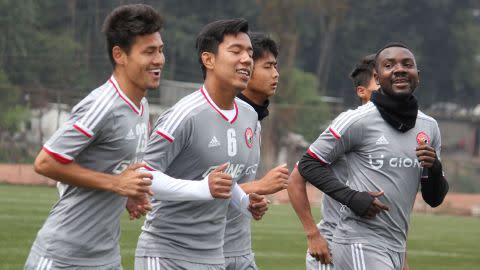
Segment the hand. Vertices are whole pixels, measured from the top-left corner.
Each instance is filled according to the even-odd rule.
[[[288,186],[288,181],[289,173],[286,163],[276,167],[270,170],[263,178],[258,181],[262,194],[272,194],[287,188]]]
[[[146,215],[146,213],[152,209],[149,198],[146,195],[142,198],[135,198],[129,197],[127,201],[126,208],[129,214],[129,216],[130,220],[137,219],[141,217],[142,216]]]
[[[372,202],[367,210],[367,213],[363,216],[368,219],[372,219],[379,213],[383,210],[389,211],[388,210],[390,209],[385,204],[381,203],[379,199],[377,198],[384,195],[384,192],[382,191],[380,192],[368,192],[368,194],[374,198],[373,202]]]
[[[250,203],[248,207],[248,209],[251,213],[253,218],[256,220],[260,220],[266,212],[268,209],[268,204],[269,202],[265,196],[259,195],[255,193],[250,193],[249,195],[249,199]]]
[[[308,235],[307,238],[308,249],[308,253],[318,261],[319,261],[323,264],[328,264],[332,263],[332,259],[328,245],[327,241],[321,236],[318,230],[311,235]]]
[[[215,198],[226,199],[231,198],[231,191],[233,183],[231,175],[224,173],[224,170],[228,167],[228,162],[219,166],[212,171],[208,176],[208,182],[211,195]]]
[[[416,147],[416,155],[422,166],[422,167],[426,168],[430,168],[432,167],[435,160],[437,158],[435,150],[430,146],[426,144],[423,144]]]
[[[114,191],[119,194],[123,196],[138,198],[142,198],[145,194],[154,195],[150,189],[150,185],[152,184],[152,180],[153,176],[149,172],[143,171],[138,171],[136,170],[146,165],[142,163],[138,163],[130,166],[124,171],[120,175],[116,176],[118,179],[114,186]]]

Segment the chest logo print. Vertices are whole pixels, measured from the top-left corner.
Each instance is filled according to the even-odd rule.
[[[426,133],[422,131],[417,134],[416,139],[418,145],[421,145],[425,144],[430,145],[430,139]]]
[[[389,142],[383,134],[381,137],[377,139],[376,144],[377,145],[385,145],[389,144]]]
[[[251,128],[247,128],[245,132],[245,138],[246,144],[250,149],[253,145],[253,132]]]
[[[218,140],[214,135],[208,145],[208,148],[216,147],[220,146],[220,142]]]
[[[135,137],[133,130],[131,128],[130,130],[127,135],[126,134],[125,140],[132,140],[136,139],[136,135]]]

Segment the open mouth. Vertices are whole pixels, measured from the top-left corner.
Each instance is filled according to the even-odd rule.
[[[248,79],[250,76],[250,70],[245,68],[241,68],[243,69],[238,69],[235,71]]]
[[[149,73],[153,74],[155,76],[160,76],[161,70],[162,69],[151,69],[153,70],[149,70]]]

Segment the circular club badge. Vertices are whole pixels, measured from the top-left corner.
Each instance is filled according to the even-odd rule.
[[[417,134],[416,139],[418,145],[423,145],[425,144],[430,145],[430,139],[426,133],[422,131]]]
[[[250,149],[253,145],[253,132],[251,128],[247,128],[245,132],[245,138],[246,144]]]

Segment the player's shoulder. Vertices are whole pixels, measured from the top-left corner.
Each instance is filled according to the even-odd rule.
[[[180,120],[191,117],[203,109],[207,103],[206,100],[200,90],[198,90],[182,98],[165,112],[168,118],[175,118],[178,120]]]
[[[332,121],[331,127],[338,132],[343,132],[347,128],[354,124],[359,123],[363,121],[367,121],[374,115],[379,114],[375,106],[372,102],[368,102],[365,104],[357,107],[357,108],[348,110],[343,112]]]
[[[417,119],[432,123],[437,124],[437,121],[432,117],[426,114],[420,110],[418,110],[417,117]]]
[[[158,119],[155,126],[159,130],[163,133],[173,135],[176,129],[182,125],[182,123],[185,123],[207,107],[207,102],[200,90],[198,90],[184,97],[171,107],[164,112]]]
[[[257,113],[253,107],[249,104],[243,100],[237,97],[235,97],[235,102],[240,110],[245,110],[251,113],[257,114]]]

